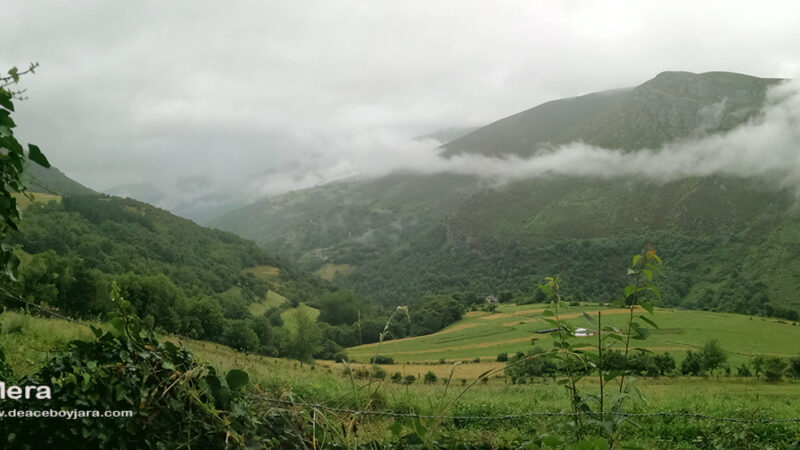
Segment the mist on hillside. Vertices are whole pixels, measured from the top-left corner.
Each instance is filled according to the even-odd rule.
[[[621,177],[643,177],[658,182],[666,182],[687,177],[718,175],[760,178],[771,188],[796,190],[800,195],[800,126],[800,82],[786,81],[769,90],[766,105],[761,114],[735,129],[723,133],[707,134],[705,130],[715,128],[725,111],[725,100],[701,111],[704,120],[692,138],[678,140],[657,149],[646,149],[634,152],[596,147],[580,142],[559,146],[541,147],[535,157],[525,158],[516,156],[498,157],[459,155],[448,158],[441,156],[437,147],[444,143],[433,140],[404,140],[388,133],[367,136],[350,151],[362,149],[359,157],[341,161],[333,167],[301,177],[289,175],[264,177],[260,189],[266,194],[277,192],[294,184],[307,185],[353,175],[381,176],[398,170],[429,174],[448,173],[475,175],[495,183],[548,175],[567,175],[608,178]],[[395,147],[397,151],[368,151],[371,146],[375,148]]]

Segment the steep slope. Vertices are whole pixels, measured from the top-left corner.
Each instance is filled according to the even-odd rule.
[[[96,192],[71,179],[58,169],[54,167],[48,168],[44,168],[36,164],[30,163],[26,163],[24,174],[24,178],[29,191],[61,195],[87,195],[96,194]]]
[[[504,154],[533,155],[543,146],[564,144],[578,140],[601,147],[634,150],[645,148],[656,148],[670,141],[699,134],[730,130],[758,112],[763,104],[767,89],[781,80],[759,78],[735,73],[715,72],[696,74],[685,72],[665,72],[634,88],[606,91],[568,99],[555,100],[500,120],[445,145],[445,155],[472,153],[493,156]]]
[[[135,183],[129,184],[120,185],[104,190],[104,193],[114,196],[125,198],[131,198],[146,203],[156,205],[164,199],[165,193],[155,186],[150,183]]]
[[[623,267],[631,254],[652,243],[667,261],[668,275],[664,280],[664,303],[696,308],[795,317],[800,301],[790,292],[800,288],[800,264],[791,259],[799,222],[793,193],[766,188],[760,180],[731,177],[687,178],[661,183],[640,179],[546,176],[500,185],[482,185],[478,178],[450,175],[395,174],[384,178],[331,184],[258,202],[215,221],[214,226],[236,232],[302,263],[309,270],[326,263],[347,264],[355,268],[340,277],[358,291],[389,304],[403,304],[427,292],[463,290],[485,295],[507,290],[523,297],[533,295],[542,277],[561,273],[570,296],[595,300],[611,300],[618,296],[624,281]],[[639,86],[551,102],[494,123],[446,145],[445,154],[474,153],[490,156],[513,154],[528,156],[544,145],[557,145],[578,140],[599,146],[635,151],[678,140],[732,129],[758,114],[764,103],[767,89],[779,80],[718,72],[699,74],[668,71]]]
[[[287,332],[281,325],[280,313],[298,302],[312,301],[330,290],[328,284],[267,253],[254,243],[227,232],[205,228],[168,212],[135,200],[94,194],[90,195],[65,195],[58,202],[28,204],[19,231],[9,236],[21,260],[18,281],[0,287],[0,303],[8,307],[20,307],[16,297],[8,295],[9,290],[18,292],[29,302],[33,302],[75,318],[105,317],[117,306],[108,298],[120,295],[130,302],[141,317],[155,329],[218,342],[237,348],[271,354],[286,353]],[[259,309],[260,304],[275,296],[289,300],[285,303]]]

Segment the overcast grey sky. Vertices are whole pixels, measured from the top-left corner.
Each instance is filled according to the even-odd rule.
[[[40,145],[53,163],[74,178],[96,189],[148,181],[170,192],[181,178],[206,176],[217,186],[229,183],[252,192],[272,193],[361,173],[381,173],[433,144],[411,138],[442,128],[482,125],[548,100],[600,90],[637,85],[664,70],[733,71],[768,77],[796,77],[800,68],[800,2],[672,1],[668,2],[504,1],[231,1],[137,1],[133,2],[4,0],[0,17],[0,69],[35,61],[42,65],[37,75],[23,79],[30,99],[18,105],[19,136]]]

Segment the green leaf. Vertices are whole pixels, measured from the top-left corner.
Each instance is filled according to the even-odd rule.
[[[2,258],[0,260],[5,259],[5,273],[8,278],[13,281],[17,281],[18,268],[20,261],[14,253],[10,251],[4,255],[0,255]]]
[[[101,337],[104,333],[105,332],[101,329],[92,325],[89,325],[90,328],[95,337]]]
[[[605,450],[609,448],[608,440],[607,442],[603,437],[597,436],[586,438],[578,442],[574,448],[577,450]]]
[[[110,319],[110,322],[113,328],[120,332],[124,332],[124,328],[125,324],[122,318],[118,317],[117,317]]]
[[[173,342],[165,341],[163,345],[164,345],[165,349],[168,353],[173,354],[177,352],[178,349],[179,348],[172,343]]]
[[[638,292],[638,288],[630,285],[625,287],[625,296],[626,298],[631,296],[637,292]]]
[[[221,387],[221,383],[218,377],[214,374],[210,374],[205,377],[206,382],[212,394],[216,395],[219,391]]]
[[[14,111],[14,107],[13,103],[10,98],[12,98],[10,93],[4,90],[0,89],[0,106],[1,106],[11,111]]]
[[[610,381],[614,379],[622,374],[622,371],[617,370],[613,370],[605,373],[604,377],[603,377],[606,382]]]
[[[4,109],[0,109],[0,125],[10,128],[14,128],[16,126],[13,120],[11,119],[9,111],[8,111]]]
[[[35,162],[41,166],[46,168],[50,168],[51,166],[49,162],[45,156],[41,151],[38,146],[31,144],[28,145],[29,151],[29,156],[28,154],[29,159]]]
[[[392,436],[397,437],[401,436],[403,429],[403,427],[401,423],[397,421],[396,421],[390,426],[386,428],[390,431],[391,431],[392,435]]]
[[[655,328],[659,328],[657,324],[652,320],[648,318],[643,315],[639,315],[639,318]]]
[[[562,446],[563,442],[562,440],[555,436],[548,434],[542,436],[542,443],[550,447],[556,448]]]
[[[227,373],[226,377],[226,381],[231,390],[236,390],[244,386],[249,382],[249,376],[245,371],[234,369]]]
[[[652,304],[648,302],[640,302],[639,305],[640,306],[650,313],[651,315],[654,314],[654,310]]]
[[[633,256],[632,263],[633,266],[636,266],[640,260],[641,260],[642,256],[641,254],[636,254],[638,255]]]
[[[647,338],[650,334],[650,330],[645,328],[634,328],[635,332],[633,336],[632,337],[633,339],[642,340]]]
[[[555,315],[555,313],[551,310],[547,309],[543,311],[542,312],[542,316],[545,317],[554,317]]]
[[[652,281],[652,271],[647,269],[644,269],[641,271],[643,275],[644,274],[648,281]]]
[[[19,81],[19,76],[18,69],[15,65],[15,67],[12,67],[8,72],[9,75],[11,76],[15,83]]]
[[[594,319],[591,316],[584,312],[583,315],[584,319],[591,325],[594,326],[596,323]]]

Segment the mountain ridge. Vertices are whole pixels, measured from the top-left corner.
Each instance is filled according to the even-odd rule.
[[[728,100],[731,104],[725,106],[723,119],[705,131],[726,131],[742,123],[762,108],[768,87],[778,83],[782,79],[762,78],[729,72],[709,72],[699,73],[667,71],[635,87],[607,90],[570,98],[554,100],[501,119],[444,145],[443,155],[448,157],[458,154],[479,154],[489,156],[513,154],[525,157],[535,155],[541,147],[564,144],[578,140],[604,148],[617,148],[629,151],[658,147],[674,139],[688,137],[703,124],[702,110]],[[673,97],[665,104],[661,96]],[[664,118],[670,127],[665,129]]]
[[[678,177],[670,181],[650,181],[643,177],[611,178],[546,175],[493,186],[474,176],[403,174],[320,187],[263,200],[214,221],[211,225],[243,235],[311,270],[328,263],[351,265],[354,270],[338,278],[358,292],[389,304],[405,304],[424,293],[464,291],[491,296],[506,290],[523,297],[533,295],[542,277],[561,273],[569,296],[596,301],[611,301],[626,280],[612,269],[624,265],[628,256],[651,244],[664,256],[669,274],[664,291],[664,305],[791,317],[800,307],[792,291],[800,288],[800,265],[789,258],[800,235],[800,218],[792,192],[770,188],[760,179],[734,176]],[[664,72],[640,85],[549,102],[499,120],[445,145],[444,157],[477,154],[491,157],[532,156],[542,148],[576,142],[631,152],[731,130],[762,113],[769,88],[782,81],[726,72]]]

